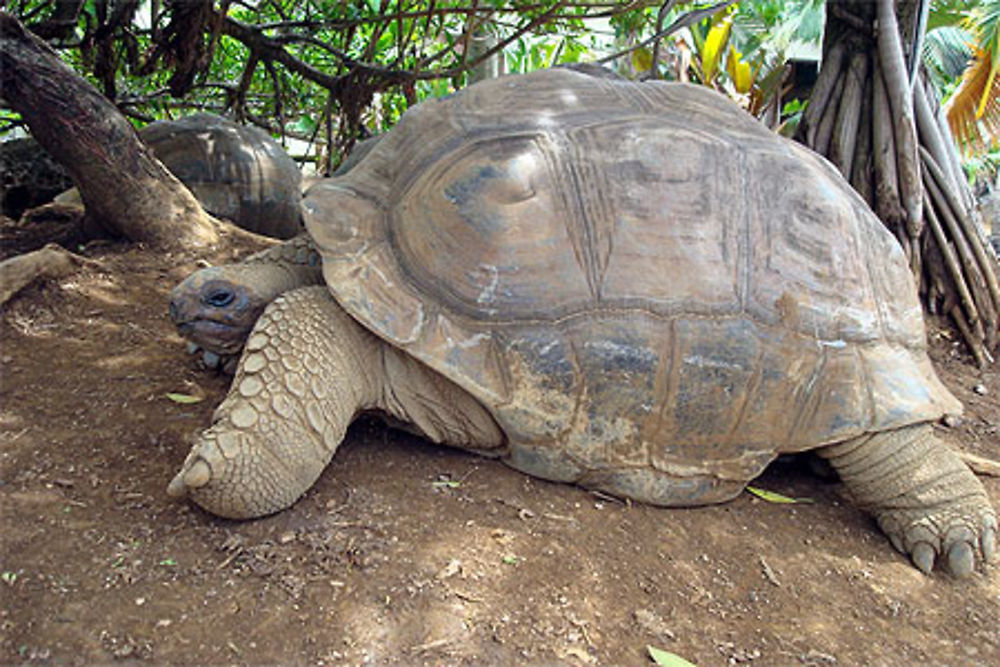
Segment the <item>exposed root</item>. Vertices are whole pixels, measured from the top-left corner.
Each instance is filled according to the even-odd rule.
[[[979,365],[992,364],[1000,348],[1000,265],[985,246],[987,242],[973,220],[972,195],[960,171],[955,145],[933,94],[922,80],[912,83],[902,52],[914,26],[898,25],[893,0],[879,0],[874,3],[832,3],[828,8],[826,59],[798,133],[799,140],[830,158],[896,237],[904,251],[928,311],[949,314]]]
[[[60,278],[71,274],[83,265],[101,266],[99,262],[76,255],[54,244],[49,244],[41,249],[11,258],[0,262],[0,306],[7,303],[17,292],[37,280]]]

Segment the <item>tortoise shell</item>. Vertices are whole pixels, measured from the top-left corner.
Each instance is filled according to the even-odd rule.
[[[214,114],[198,113],[178,119],[152,123],[141,130],[139,135],[159,160],[190,189],[205,209],[211,214],[228,219],[244,229],[277,238],[290,238],[302,232],[301,213],[301,173],[296,164],[275,140],[258,128],[240,125]]]
[[[592,481],[604,471],[657,471],[676,478],[731,481],[740,488],[778,454],[806,450],[859,435],[941,417],[962,408],[937,378],[926,355],[922,315],[909,269],[895,240],[829,163],[807,150],[774,134],[719,94],[695,85],[617,81],[561,69],[482,82],[448,98],[418,104],[348,175],[313,186],[304,203],[306,225],[323,254],[325,278],[336,300],[367,328],[462,386],[487,407],[508,436],[512,466],[563,481]],[[651,499],[664,505],[715,501],[720,493],[704,486]]]

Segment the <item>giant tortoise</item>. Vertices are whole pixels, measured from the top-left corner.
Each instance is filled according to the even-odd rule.
[[[916,291],[900,247],[826,160],[772,133],[722,96],[696,85],[615,81],[562,69],[481,82],[449,98],[416,105],[348,174],[312,186],[303,203],[306,228],[321,256],[325,285],[293,288],[268,304],[246,341],[231,389],[168,488],[172,496],[188,496],[211,513],[240,518],[266,515],[290,506],[316,481],[359,412],[380,411],[439,442],[496,457],[523,472],[657,505],[692,506],[732,499],[779,454],[813,450],[832,464],[859,504],[873,514],[894,545],[927,573],[937,562],[961,577],[995,553],[996,516],[980,483],[932,429],[931,422],[962,409],[931,369]],[[247,264],[229,281],[223,269],[185,283],[175,292],[172,309],[180,329],[206,348],[218,337],[233,351],[249,326],[232,312],[247,304],[249,287],[273,294],[286,288],[254,284],[254,267]],[[261,283],[274,280],[274,269],[261,270]]]
[[[158,160],[191,191],[205,210],[215,216],[227,219],[240,227],[259,234],[287,240],[302,233],[301,204],[302,177],[298,166],[274,139],[258,128],[241,125],[214,114],[201,112],[172,120],[156,121],[139,130],[139,135]],[[70,203],[81,203],[78,190],[72,189],[61,193],[55,200]]]

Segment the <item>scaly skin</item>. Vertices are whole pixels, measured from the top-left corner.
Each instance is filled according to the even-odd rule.
[[[361,411],[378,409],[416,428],[432,440],[499,455],[505,439],[490,415],[468,394],[448,380],[372,335],[346,314],[323,287],[307,287],[290,291],[277,298],[260,317],[247,342],[229,394],[216,411],[212,426],[201,435],[167,492],[176,497],[187,495],[211,513],[230,518],[249,518],[266,515],[288,507],[312,486],[331,459],[352,419]]]
[[[203,269],[192,274],[171,291],[170,313],[180,333],[190,341],[195,351],[203,349],[205,364],[211,367],[224,366],[229,359],[234,362],[254,324],[267,305],[282,293],[298,287],[323,284],[320,257],[309,236],[301,235],[281,244],[255,254],[238,263]]]
[[[830,461],[859,505],[872,514],[897,550],[909,556],[920,570],[929,574],[937,562],[957,578],[971,575],[977,557],[987,562],[994,559],[996,552],[997,517],[981,484],[954,452],[934,434],[931,425],[919,424],[907,428],[867,435],[819,450],[819,454]]]

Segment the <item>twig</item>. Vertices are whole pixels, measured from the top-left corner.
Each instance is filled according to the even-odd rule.
[[[974,473],[985,476],[1000,477],[1000,461],[986,458],[961,450],[955,450],[959,457]]]
[[[712,15],[734,3],[737,0],[725,0],[709,7],[691,11],[680,17],[668,27],[659,31],[650,37],[628,48],[604,57],[593,62],[601,64],[615,60],[636,50],[643,48],[656,41],[660,40],[681,29]]]
[[[759,556],[759,564],[761,565],[762,571],[766,579],[773,585],[777,587],[781,587],[781,584],[774,572],[763,556]]]

